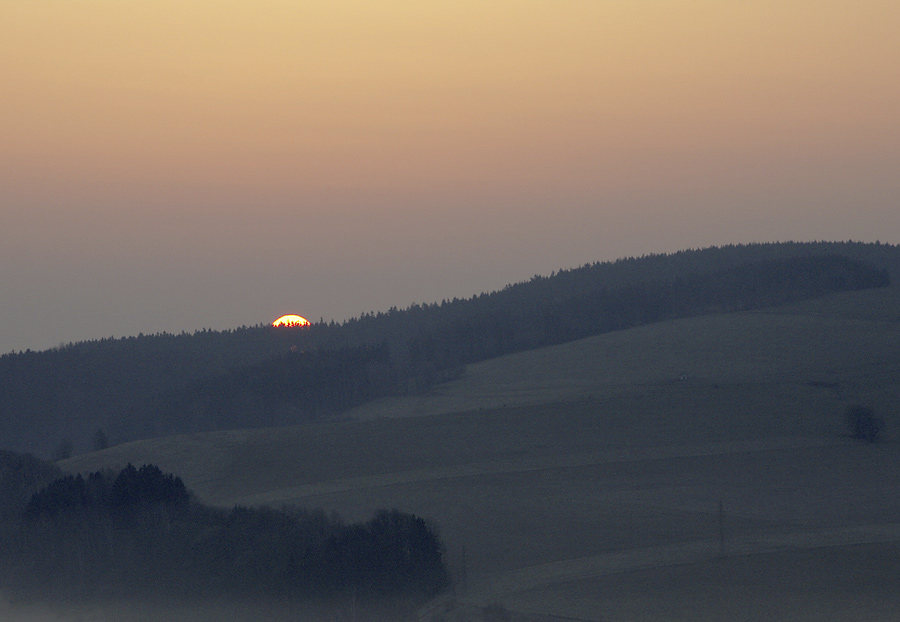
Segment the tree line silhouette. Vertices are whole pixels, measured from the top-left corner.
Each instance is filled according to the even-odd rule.
[[[591,264],[518,283],[492,293],[362,315],[342,323],[319,321],[308,327],[271,328],[263,325],[232,330],[146,336],[85,342],[42,352],[13,353],[0,357],[0,434],[11,449],[48,455],[68,442],[76,453],[96,446],[97,431],[110,443],[190,432],[307,422],[380,397],[414,392],[460,375],[465,365],[498,356],[677,317],[754,309],[835,292],[885,286],[900,272],[900,247],[881,244],[839,243],[783,243],[723,247]]]
[[[442,589],[447,582],[442,543],[433,526],[418,516],[393,510],[379,511],[367,522],[346,524],[338,516],[292,508],[284,509],[236,507],[230,510],[208,507],[194,501],[180,479],[150,464],[139,468],[129,465],[118,474],[106,473],[60,477],[33,494],[18,519],[4,522],[0,531],[0,586],[8,594],[24,598],[89,599],[115,597],[228,596],[232,597],[343,598],[378,599],[397,596],[428,597]]]

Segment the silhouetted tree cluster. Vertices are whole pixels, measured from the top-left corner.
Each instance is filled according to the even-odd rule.
[[[159,421],[180,420],[183,431],[194,431],[235,427],[253,427],[282,425],[310,420],[323,413],[330,414],[396,392],[398,372],[385,343],[374,346],[341,347],[331,350],[320,348],[292,351],[254,365],[238,367],[216,377],[199,381],[157,400],[154,410],[161,413]],[[179,425],[178,421],[171,421],[171,425]]]
[[[849,434],[852,438],[866,441],[870,443],[874,443],[880,440],[883,431],[884,423],[882,418],[876,416],[874,411],[868,407],[860,405],[853,405],[848,408],[846,412],[846,423]]]
[[[202,331],[192,334],[143,336],[80,343],[40,353],[28,352],[0,356],[0,434],[12,448],[52,455],[54,439],[72,438],[77,448],[99,448],[91,435],[101,428],[113,442],[199,431],[298,423],[340,411],[374,398],[420,390],[458,376],[467,364],[502,355],[673,318],[759,308],[835,292],[883,286],[900,273],[900,247],[881,244],[839,243],[785,243],[723,247],[591,264],[518,283],[492,293],[362,315],[342,323],[320,321],[307,328],[245,327],[231,331]]]
[[[23,597],[90,598],[100,596],[228,595],[303,598],[331,598],[347,596],[374,599],[398,595],[431,596],[445,586],[444,548],[434,528],[421,518],[397,511],[381,511],[366,523],[346,524],[337,516],[303,510],[238,507],[228,511],[192,503],[181,479],[148,464],[138,469],[130,465],[116,475],[99,473],[58,478],[33,495],[19,522],[7,523],[0,533],[0,588]]]
[[[369,597],[379,597],[411,592],[431,596],[446,585],[447,577],[443,561],[443,546],[434,529],[419,517],[394,510],[380,512],[366,523],[346,525],[334,516],[317,513],[256,508],[236,507],[207,531],[196,549],[199,559],[211,562],[208,567],[214,574],[208,579],[223,589],[247,592],[272,591],[300,595],[323,595],[349,593]]]
[[[20,517],[24,511],[33,494],[54,480],[63,476],[62,471],[54,465],[29,454],[19,454],[8,451],[0,450],[0,522]]]
[[[186,508],[189,501],[189,495],[181,479],[170,474],[164,474],[156,465],[145,465],[138,469],[129,464],[112,480],[101,472],[91,473],[86,480],[80,474],[57,479],[33,495],[26,508],[25,515],[29,518],[52,517],[94,509],[107,514],[119,516],[156,505],[167,506],[171,508]]]

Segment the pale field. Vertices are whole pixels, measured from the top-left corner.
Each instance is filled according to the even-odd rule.
[[[358,408],[340,420],[290,428],[232,431],[131,443],[71,459],[62,466],[79,471],[149,462],[181,475],[202,501],[216,504],[293,504],[337,512],[348,520],[366,519],[378,508],[396,508],[432,519],[445,539],[459,607],[500,603],[533,616],[554,614],[582,620],[847,619],[879,619],[896,604],[896,542],[900,542],[900,416],[900,289],[841,295],[766,312],[710,316],[662,323],[472,365],[461,378],[419,397],[385,400]],[[843,410],[856,401],[874,407],[886,421],[886,442],[867,446],[842,436]]]
[[[763,554],[720,558],[701,563],[665,566],[576,581],[521,594],[516,599],[516,606],[527,611],[545,611],[549,602],[557,613],[569,620],[652,620],[678,622],[789,620],[798,622],[897,621],[900,608],[900,593],[896,588],[896,579],[900,574],[900,550],[896,544],[883,544],[779,551]]]

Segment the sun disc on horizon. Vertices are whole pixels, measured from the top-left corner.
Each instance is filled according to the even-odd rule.
[[[280,317],[273,322],[271,326],[278,327],[288,327],[309,326],[310,322],[301,316],[293,314],[288,314]]]

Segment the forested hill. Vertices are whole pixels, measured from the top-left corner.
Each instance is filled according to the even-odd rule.
[[[341,324],[321,321],[307,328],[245,327],[229,331],[203,331],[191,334],[143,336],[85,342],[42,352],[13,353],[0,357],[0,447],[46,455],[85,451],[111,442],[197,431],[288,424],[311,420],[378,397],[418,390],[458,374],[464,365],[508,353],[550,345],[651,322],[692,315],[753,309],[834,292],[884,286],[900,275],[900,247],[881,244],[841,243],[781,243],[713,248],[592,264],[524,282],[466,299],[365,314]]]

